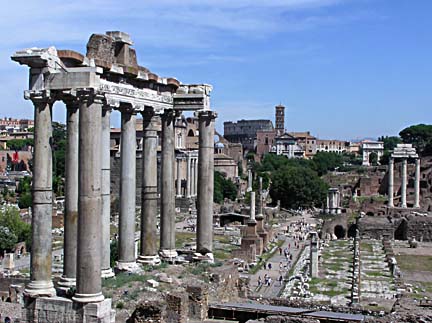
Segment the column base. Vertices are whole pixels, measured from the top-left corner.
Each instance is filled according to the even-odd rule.
[[[60,279],[59,283],[58,281],[58,289],[62,291],[63,292],[68,292],[71,288],[75,288],[76,286],[76,278],[70,278],[63,276]]]
[[[25,288],[24,294],[27,296],[32,297],[32,298],[45,296],[46,297],[51,297],[56,296],[56,291],[55,289],[52,281],[30,281]]]
[[[161,261],[158,255],[150,256],[144,256],[140,255],[137,260],[138,263],[145,265],[158,265],[162,262]]]
[[[140,270],[140,269],[139,265],[135,262],[126,262],[119,261],[115,263],[117,264],[116,265],[115,269],[119,271],[124,271],[135,272]]]
[[[102,269],[101,272],[101,278],[104,278],[105,279],[114,277],[115,275],[114,270],[113,272],[112,268],[107,268],[109,269]]]
[[[172,259],[178,256],[178,254],[176,250],[174,249],[164,249],[159,251],[159,255],[162,260],[165,260],[172,261]]]
[[[214,263],[214,257],[213,253],[207,253],[204,255],[200,253],[194,253],[192,257],[193,260],[198,262],[213,263]]]
[[[85,294],[75,293],[75,294],[72,298],[73,301],[80,303],[99,303],[103,301],[104,301],[105,297],[103,296],[102,292],[98,292],[100,293],[92,294]]]

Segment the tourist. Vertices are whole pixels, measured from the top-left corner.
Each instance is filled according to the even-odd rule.
[[[268,279],[268,285],[266,286],[271,286],[271,285],[272,280],[270,276]]]
[[[261,276],[259,276],[258,281],[258,286],[259,288],[262,284],[262,280]]]
[[[281,256],[282,254],[282,249],[283,248],[279,247],[279,252]]]
[[[282,286],[282,283],[283,279],[282,275],[280,275],[278,281],[279,281],[279,285]]]
[[[272,264],[270,262],[268,265],[268,269],[271,270],[272,268]]]

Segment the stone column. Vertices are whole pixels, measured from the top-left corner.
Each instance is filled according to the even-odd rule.
[[[252,190],[252,172],[249,168],[248,173],[248,183],[247,192],[253,191]]]
[[[388,189],[388,207],[394,207],[394,160],[391,156],[389,162]]]
[[[259,177],[259,183],[258,200],[258,214],[262,215],[263,213],[263,181],[262,177]]]
[[[402,208],[406,208],[407,206],[406,196],[407,184],[407,160],[408,159],[404,158],[402,160],[402,166],[401,175],[402,179],[401,188],[401,206]]]
[[[103,96],[97,94],[93,91],[81,91],[77,93],[81,102],[79,116],[79,199],[78,238],[77,261],[77,289],[73,298],[76,302],[85,303],[101,302],[105,299],[102,294],[101,277],[101,179],[101,140],[102,118],[102,102]]]
[[[256,221],[256,216],[255,218],[256,212],[256,205],[255,192],[252,191],[250,197],[250,220]]]
[[[110,259],[110,225],[111,197],[110,162],[111,162],[110,155],[110,124],[111,108],[108,106],[104,106],[102,112],[102,123],[101,146],[101,158],[102,156],[101,167],[101,203],[102,212],[101,210],[102,222],[101,228],[102,238],[102,249],[101,278],[109,278],[114,276],[114,272],[111,268]]]
[[[146,108],[143,113],[143,149],[142,192],[141,223],[141,247],[140,254],[138,258],[138,262],[146,264],[156,264],[160,262],[157,252],[157,229],[156,225],[157,217],[157,200],[158,196],[157,189],[157,149],[158,141],[156,123],[156,117],[153,110]]]
[[[162,117],[162,145],[161,168],[161,202],[160,207],[161,211],[160,220],[160,257],[170,259],[177,256],[175,245],[175,200],[174,177],[175,151],[174,124],[175,118],[172,110],[166,110]]]
[[[181,160],[182,159],[178,158],[176,160],[177,172],[176,170],[177,182],[177,197],[182,197],[181,186],[182,181],[181,178],[181,167],[180,169],[181,164]]]
[[[191,158],[190,168],[191,180],[191,190],[190,188],[191,195],[193,198],[196,194],[195,187],[195,158],[193,158],[195,157]]]
[[[319,248],[318,243],[318,238],[316,233],[312,233],[314,234],[311,234],[310,249],[310,276],[313,277],[318,277],[318,252]]]
[[[136,118],[132,110],[125,108],[121,110],[121,153],[120,194],[119,232],[119,257],[117,267],[120,270],[132,270],[136,269],[135,249],[135,230],[136,198],[136,122]]]
[[[35,107],[34,120],[34,147],[32,189],[32,241],[31,264],[31,275],[30,280],[25,289],[25,294],[31,297],[46,296],[55,296],[56,294],[51,277],[52,265],[52,149],[51,145],[52,137],[52,106],[53,102],[49,96],[49,92],[38,92],[34,93],[26,94],[26,98],[31,99]]]
[[[198,206],[197,229],[197,254],[205,255],[211,260],[213,260],[213,204],[214,182],[214,121],[217,115],[212,111],[202,111],[198,113],[199,131],[198,188]]]
[[[67,128],[66,157],[65,155],[65,171],[66,175],[65,182],[65,205],[64,228],[64,247],[63,274],[59,283],[59,288],[65,291],[76,285],[77,251],[78,210],[78,188],[79,140],[79,105],[77,100],[70,98],[65,100],[67,112],[66,120]]]
[[[186,184],[186,197],[190,198],[191,196],[191,158],[189,154],[186,158],[187,158],[187,167]]]
[[[197,196],[198,186],[198,158],[195,158],[194,169],[194,195]]]
[[[420,158],[417,158],[415,161],[415,184],[414,182],[415,190],[415,197],[414,208],[420,208],[420,178],[421,168],[420,170],[421,163]]]

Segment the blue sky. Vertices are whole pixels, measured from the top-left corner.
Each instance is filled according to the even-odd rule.
[[[351,139],[395,134],[408,125],[420,123],[432,123],[432,18],[432,1],[428,0],[152,0],[129,1],[94,0],[66,2],[53,0],[4,1],[0,18],[0,27],[3,32],[3,39],[0,45],[0,116],[32,117],[32,105],[23,99],[23,91],[29,82],[27,69],[11,61],[10,56],[14,51],[25,48],[55,46],[60,49],[73,49],[84,53],[87,41],[91,33],[103,33],[108,30],[120,30],[130,33],[136,47],[139,63],[162,76],[173,76],[185,83],[205,82],[213,85],[212,107],[219,112],[217,128],[222,131],[222,121],[253,118],[273,118],[274,106],[280,103],[286,106],[286,128],[290,131],[308,130],[321,138]],[[64,113],[60,103],[55,105],[55,118],[64,122]]]

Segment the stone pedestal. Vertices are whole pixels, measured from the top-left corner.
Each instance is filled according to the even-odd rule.
[[[78,102],[72,100],[66,101],[67,113],[66,121],[67,125],[67,136],[65,166],[66,175],[65,188],[65,204],[64,227],[64,251],[63,274],[58,284],[60,289],[64,291],[76,286],[77,247],[78,213],[78,170],[79,154],[78,150],[79,144],[79,117]]]
[[[174,149],[174,115],[172,110],[170,110],[165,112],[162,118],[162,147],[161,170],[161,181],[162,185],[161,190],[161,198],[160,249],[159,256],[170,259],[177,256],[175,245],[175,198],[174,175],[175,158]]]
[[[102,108],[102,101],[103,97],[92,91],[83,91],[78,93],[80,101],[79,124],[79,207],[78,230],[77,269],[77,290],[73,298],[76,302],[83,303],[101,302],[105,299],[102,294],[101,277],[101,225],[101,150]]]
[[[265,228],[264,223],[264,219],[263,215],[257,215],[256,218],[257,224],[257,228],[256,226],[257,233],[262,240],[263,246],[264,249],[268,244],[269,242],[269,234]]]
[[[319,247],[318,242],[319,244],[318,236],[316,232],[312,232],[314,233],[311,233],[310,250],[310,276],[313,277],[318,277],[318,253]]]
[[[157,138],[156,117],[152,109],[146,109],[143,113],[143,153],[142,192],[141,223],[141,247],[140,254],[137,261],[144,264],[158,264],[160,261],[157,251],[157,230],[156,226],[157,216],[157,201],[158,197],[157,192]]]
[[[41,297],[37,299],[27,299],[21,316],[28,318],[25,322],[31,323],[46,322],[82,323],[91,323],[95,322],[102,323],[110,323],[115,321],[115,311],[111,310],[111,299],[106,299],[101,302],[97,303],[83,304],[75,303],[71,300],[66,298],[54,297],[49,298],[45,297]]]
[[[25,289],[25,294],[31,297],[44,296],[54,296],[56,293],[51,279],[52,263],[52,153],[52,126],[51,122],[52,118],[52,102],[48,92],[31,93],[29,98],[33,101],[35,107],[34,126],[34,147],[32,189],[32,209],[33,213],[32,218],[32,241],[31,264],[31,278]]]
[[[214,181],[214,122],[216,117],[216,113],[209,111],[203,111],[198,113],[199,131],[198,183],[198,194],[197,239],[197,254],[206,255],[211,259],[213,258],[213,203]]]
[[[125,108],[122,110],[121,139],[120,145],[121,163],[120,201],[119,228],[119,258],[116,267],[119,270],[133,270],[136,268],[135,249],[135,234],[136,194],[136,129],[135,124],[136,122],[134,112]]]

